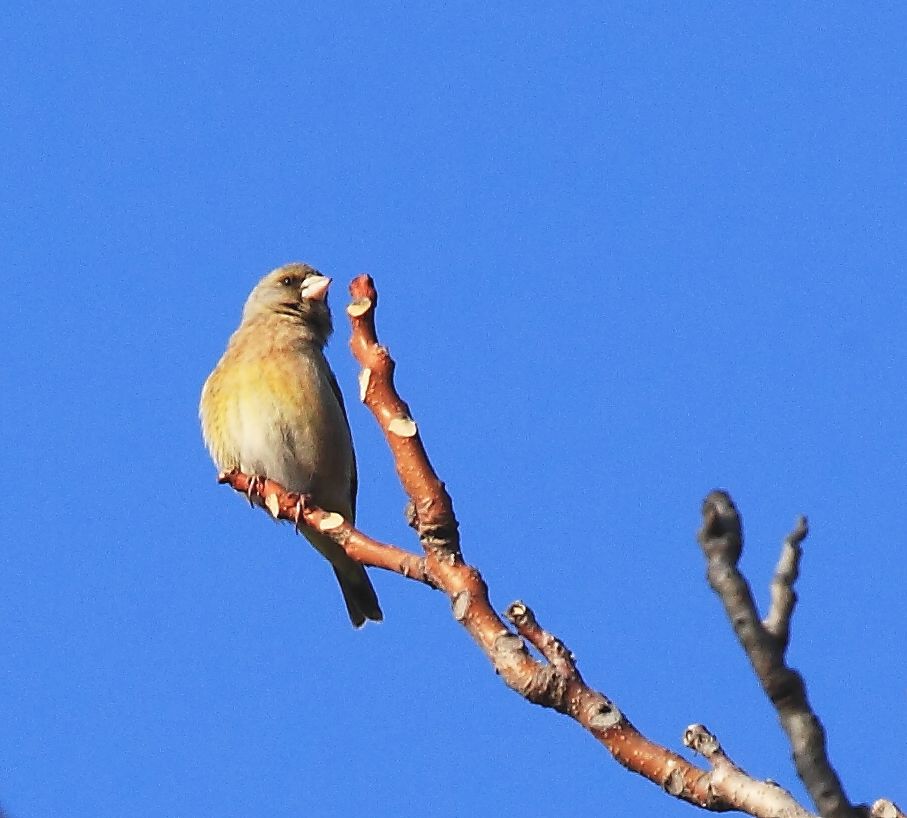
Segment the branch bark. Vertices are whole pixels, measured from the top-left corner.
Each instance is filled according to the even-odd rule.
[[[431,465],[410,409],[397,392],[393,379],[395,364],[387,349],[378,343],[375,322],[378,295],[371,277],[362,274],[351,282],[350,291],[353,300],[347,309],[352,329],[350,344],[353,355],[362,367],[359,377],[360,399],[370,409],[383,432],[392,454],[401,484],[411,503],[408,513],[411,526],[415,529],[426,552],[438,559],[454,559],[460,552],[459,530],[450,496]]]
[[[684,744],[707,759],[711,766],[710,788],[723,793],[737,804],[738,809],[749,814],[768,814],[783,818],[809,818],[810,813],[795,802],[791,794],[772,781],[755,781],[729,758],[714,735],[704,725],[695,724],[688,727],[684,736]]]
[[[790,620],[796,599],[792,587],[798,573],[801,544],[807,533],[806,519],[802,517],[785,542],[772,585],[772,604],[765,622],[760,621],[750,587],[737,566],[743,547],[741,518],[730,496],[724,491],[712,491],[703,502],[703,523],[698,539],[707,560],[707,576],[710,585],[723,602],[728,617],[766,694],[774,706],[790,742],[797,774],[806,786],[819,813],[826,818],[858,818],[859,814],[848,799],[827,755],[824,728],[808,702],[804,678],[786,664],[785,656],[788,645]]]

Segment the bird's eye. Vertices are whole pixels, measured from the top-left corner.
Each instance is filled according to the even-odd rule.
[[[294,282],[293,278],[289,276],[285,276],[280,282],[283,286],[288,287],[293,286]]]

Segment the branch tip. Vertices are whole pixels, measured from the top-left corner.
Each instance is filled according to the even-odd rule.
[[[699,754],[708,759],[710,759],[717,754],[723,754],[720,744],[715,735],[708,730],[703,724],[691,724],[686,729],[683,736],[683,744],[694,752]]]
[[[517,600],[509,605],[505,612],[505,616],[514,626],[519,628],[528,622],[535,624],[535,620],[533,612],[529,609],[527,605],[521,601]]]
[[[788,536],[788,541],[795,546],[800,545],[803,541],[808,536],[809,530],[808,520],[806,516],[801,515],[797,520],[794,528]]]
[[[713,490],[704,500],[702,506],[703,523],[698,535],[698,539],[707,557],[710,558],[716,552],[733,563],[739,560],[742,549],[742,527],[740,515],[730,495],[725,490]]]

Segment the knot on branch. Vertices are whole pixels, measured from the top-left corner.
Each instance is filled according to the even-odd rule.
[[[460,553],[459,525],[452,511],[452,505],[443,483],[439,481],[438,492],[442,495],[441,499],[434,497],[428,497],[418,502],[412,501],[408,502],[404,512],[408,524],[417,534],[424,548],[438,556],[458,557]]]
[[[770,700],[776,708],[785,709],[795,706],[802,702],[805,696],[805,687],[802,676],[797,671],[782,663],[783,659],[778,657],[777,662],[770,667],[766,674],[764,682],[764,689]]]
[[[595,706],[595,710],[589,717],[588,721],[591,729],[602,732],[612,728],[623,722],[626,724],[622,713],[612,702],[601,694],[596,694],[598,700]]]
[[[533,703],[554,709],[559,712],[566,714],[570,714],[567,692],[567,681],[552,665],[544,665],[526,679],[518,692]]]

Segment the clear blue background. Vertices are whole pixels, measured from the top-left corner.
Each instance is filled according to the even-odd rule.
[[[388,452],[372,419],[356,399],[356,368],[346,349],[345,282],[368,270],[381,287],[380,332],[399,361],[399,381],[462,520],[464,551],[489,580],[497,608],[523,597],[578,655],[582,670],[650,737],[678,750],[687,723],[706,722],[741,766],[802,793],[777,724],[705,580],[695,537],[701,498],[716,485],[730,489],[743,512],[748,540],[743,563],[763,603],[780,542],[800,512],[811,517],[790,653],[828,730],[831,755],[854,800],[907,799],[904,553],[907,146],[904,30],[902,4],[336,4],[93,4],[22,5],[7,11],[0,48],[2,98],[0,424],[6,471],[0,559],[0,800],[12,818],[135,816],[557,815],[688,816],[694,812],[623,769],[573,723],[511,694],[451,617],[445,598],[390,575],[375,576],[387,622],[353,633],[326,565],[306,545],[215,481],[195,420],[198,394],[258,276],[287,260],[306,259],[334,277],[338,330],[329,353],[347,396],[361,467],[360,524],[373,535],[414,547]]]

